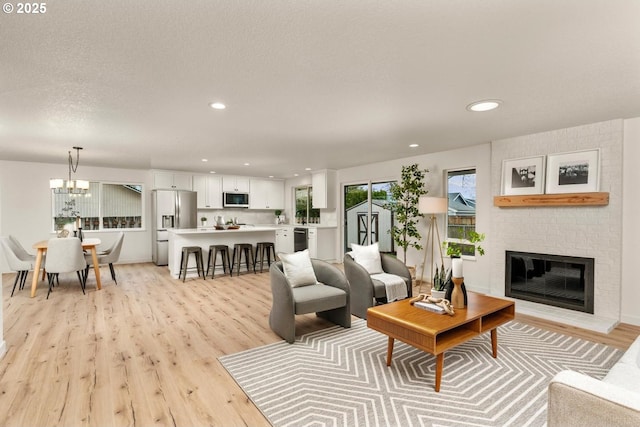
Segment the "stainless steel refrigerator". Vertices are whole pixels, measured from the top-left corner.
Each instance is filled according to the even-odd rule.
[[[186,229],[193,228],[197,228],[197,193],[193,191],[179,190],[152,190],[152,197],[153,218],[152,241],[152,260],[157,265],[168,265],[168,229],[173,228]]]

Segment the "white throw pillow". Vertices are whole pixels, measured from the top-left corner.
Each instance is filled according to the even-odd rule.
[[[289,283],[292,287],[298,287],[317,284],[317,279],[315,275],[308,250],[301,251],[288,254],[280,253],[278,255],[283,265],[284,274]]]
[[[383,272],[378,244],[377,242],[367,246],[361,246],[353,243],[351,246],[353,253],[353,257],[355,261],[366,269],[369,274],[376,274],[383,273]]]

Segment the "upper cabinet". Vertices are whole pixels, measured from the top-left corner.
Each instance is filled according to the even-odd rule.
[[[158,189],[192,190],[192,175],[190,174],[167,171],[153,171],[154,184],[154,188]]]
[[[197,209],[219,209],[223,207],[222,186],[222,178],[218,176],[206,175],[193,175],[193,188],[197,193]]]
[[[250,188],[249,209],[284,209],[284,182],[276,180],[250,179]]]
[[[239,176],[235,176],[225,175],[222,180],[223,192],[249,193],[250,189],[250,181],[248,177]]]
[[[323,170],[312,173],[312,178],[313,200],[312,207],[318,209],[335,209],[336,205],[335,201],[336,181],[336,170]]]

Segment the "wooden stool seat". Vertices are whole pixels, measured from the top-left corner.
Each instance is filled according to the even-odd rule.
[[[270,267],[271,261],[271,257],[273,254],[273,259],[275,262],[275,246],[273,242],[258,242],[256,245],[254,260],[254,271],[256,271],[256,265],[259,261],[260,265],[260,272],[263,272],[264,257],[266,252],[268,267]]]
[[[203,261],[202,248],[198,246],[183,246],[182,249],[181,259],[180,263],[181,267],[178,279],[184,274],[183,281],[184,282],[186,278],[187,272],[190,268],[188,268],[188,260],[190,254],[194,254],[195,258],[198,278],[202,272],[202,276],[206,281],[205,273],[203,265]]]
[[[226,245],[209,245],[209,253],[207,265],[206,275],[208,276],[212,261],[213,261],[213,267],[212,271],[211,278],[214,278],[217,261],[217,256],[220,252],[222,264],[223,272],[225,275],[228,269],[231,276],[232,272],[230,259],[229,247]]]
[[[236,275],[240,275],[240,270],[242,255],[244,252],[247,272],[249,272],[254,264],[253,253],[253,245],[248,243],[235,243],[234,246],[232,260],[231,271],[233,271],[234,267],[237,267]],[[255,274],[255,268],[254,271]]]

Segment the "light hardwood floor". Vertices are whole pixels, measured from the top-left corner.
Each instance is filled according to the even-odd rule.
[[[40,282],[36,298],[30,299],[28,288],[10,297],[14,274],[3,274],[4,338],[9,349],[0,364],[0,426],[148,426],[152,425],[201,426],[265,426],[270,425],[216,359],[220,356],[279,341],[268,325],[271,296],[267,273],[217,278],[213,280],[189,279],[184,283],[170,277],[166,268],[148,264],[116,265],[119,285],[112,283],[107,268],[102,270],[103,290],[95,291],[95,280],[90,275],[86,297],[81,291],[75,275],[62,275],[60,284],[47,301],[45,282]],[[526,316],[517,316],[518,320],[538,327],[561,332],[625,349],[640,332],[640,327],[622,325],[606,336]],[[332,325],[312,314],[297,317],[297,332],[302,334]]]

